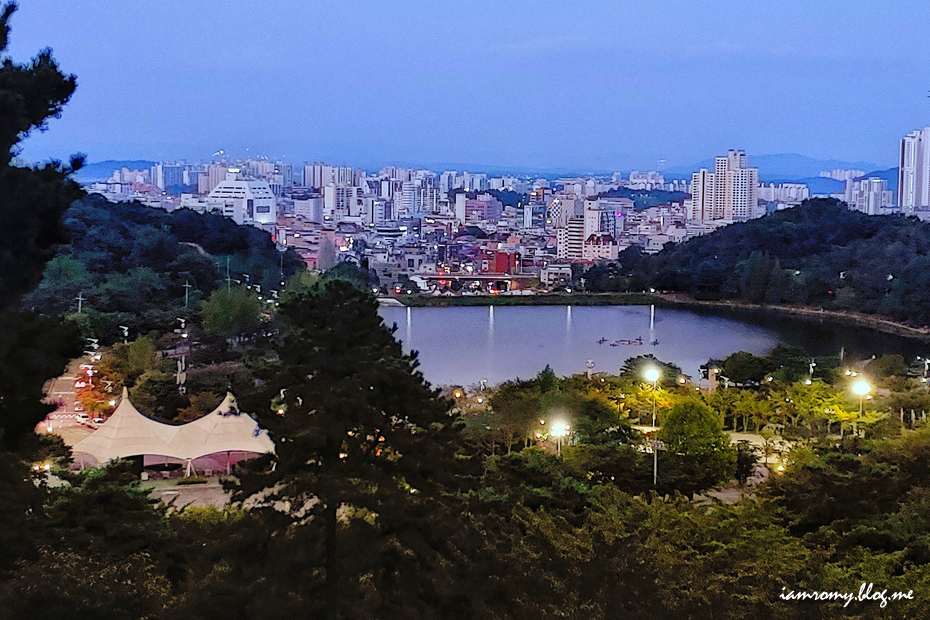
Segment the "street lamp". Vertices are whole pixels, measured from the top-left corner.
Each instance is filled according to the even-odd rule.
[[[550,427],[550,435],[556,437],[557,441],[557,451],[560,456],[561,450],[562,439],[569,436],[571,432],[570,425],[562,422],[553,422]]]
[[[653,383],[653,397],[652,420],[652,426],[656,427],[656,399],[657,381],[660,375],[658,369],[651,367],[645,371],[645,378]]]
[[[864,409],[864,400],[867,394],[871,391],[871,387],[867,382],[863,381],[859,381],[853,386],[853,390],[856,394],[860,396],[860,409],[859,413],[860,417],[863,415]]]
[[[864,400],[871,390],[870,385],[864,381],[859,381],[853,386],[853,390],[860,398],[860,403],[859,418],[863,418],[864,408]],[[854,423],[854,429],[857,434],[858,432],[857,423]]]

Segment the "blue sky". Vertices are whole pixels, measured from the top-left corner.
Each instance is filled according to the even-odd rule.
[[[78,75],[78,90],[63,116],[27,142],[24,155],[35,160],[85,151],[91,159],[204,159],[220,147],[235,155],[260,154],[296,161],[321,160],[366,166],[463,163],[520,168],[618,169],[652,168],[660,157],[672,165],[696,162],[736,147],[753,154],[786,153],[896,165],[898,142],[903,133],[930,124],[930,3],[908,0],[893,2],[782,0],[704,2],[692,0],[594,1],[505,0],[489,1],[227,0],[24,0],[12,23],[11,54],[20,61],[49,45],[65,71]]]

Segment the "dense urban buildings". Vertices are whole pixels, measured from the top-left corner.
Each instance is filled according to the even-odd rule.
[[[238,223],[262,227],[273,236],[281,249],[292,247],[312,269],[324,269],[346,260],[374,270],[386,289],[462,293],[506,293],[520,289],[558,287],[571,279],[571,265],[616,259],[623,250],[636,246],[649,253],[730,224],[794,206],[816,195],[806,182],[759,183],[759,173],[743,150],[734,149],[715,159],[713,169],[701,169],[682,179],[654,170],[596,176],[545,178],[447,170],[440,172],[387,165],[376,172],[318,162],[295,165],[260,157],[230,162],[222,151],[211,163],[160,162],[145,170],[116,169],[110,178],[89,188],[114,200],[135,199],[153,207],[221,213]],[[892,213],[895,195],[886,179],[866,175],[858,169],[837,169],[819,173],[826,183],[842,182],[842,190],[829,194],[868,214]],[[928,208],[930,166],[922,162],[930,151],[922,145],[928,129],[908,135],[902,143],[900,203],[913,213]]]

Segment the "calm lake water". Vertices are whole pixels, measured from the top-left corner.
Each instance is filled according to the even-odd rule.
[[[694,378],[699,376],[699,366],[710,358],[724,358],[740,349],[759,355],[768,354],[777,343],[801,346],[811,355],[838,355],[842,346],[847,353],[869,356],[895,352],[908,356],[930,354],[930,344],[857,327],[771,315],[739,315],[656,308],[652,317],[650,306],[492,306],[419,308],[381,307],[380,313],[387,325],[397,324],[396,336],[407,350],[418,350],[422,373],[432,384],[475,384],[486,378],[491,385],[510,379],[533,377],[548,364],[561,376],[584,372],[587,360],[594,360],[596,371],[616,373],[627,358],[650,353],[664,361],[673,362]]]

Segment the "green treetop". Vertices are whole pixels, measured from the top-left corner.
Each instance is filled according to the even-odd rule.
[[[74,331],[65,327],[58,321],[18,312],[17,307],[23,296],[38,284],[48,261],[53,259],[57,246],[68,241],[61,217],[71,202],[82,195],[82,190],[68,176],[82,165],[82,158],[74,157],[68,167],[54,161],[38,168],[16,166],[12,163],[21,141],[36,129],[43,129],[48,118],[57,116],[74,91],[76,79],[60,72],[48,49],[26,64],[17,64],[5,55],[0,66],[0,211],[4,224],[0,233],[0,353],[0,440],[14,442],[45,416],[50,408],[41,403],[43,382],[62,370],[67,360],[79,352]],[[0,51],[7,51],[9,21],[17,5],[7,2],[0,15]]]
[[[449,471],[448,447],[457,445],[459,434],[448,412],[449,404],[425,383],[412,356],[405,355],[389,329],[382,324],[374,297],[339,279],[322,283],[312,294],[300,295],[280,307],[285,330],[276,349],[280,363],[258,374],[266,381],[260,393],[242,401],[263,412],[262,425],[269,429],[277,447],[274,468],[243,478],[242,498],[273,485],[275,498],[291,500],[297,508],[313,497],[319,502],[308,504],[309,513],[320,517],[324,527],[325,607],[329,618],[351,598],[345,589],[359,580],[341,578],[337,549],[337,510],[341,505],[355,514],[365,514],[373,529],[392,529],[407,502],[422,502],[435,495]],[[306,516],[297,510],[291,515],[300,522]]]

